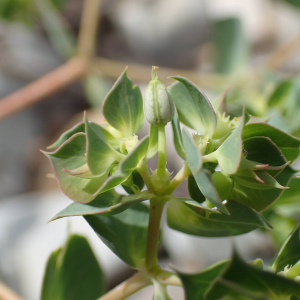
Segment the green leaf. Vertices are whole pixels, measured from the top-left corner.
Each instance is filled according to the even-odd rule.
[[[280,198],[272,205],[272,207],[283,206],[290,206],[288,205],[295,206],[299,206],[300,192],[300,178],[292,178],[288,186],[289,186],[289,189],[285,190],[282,194]]]
[[[158,126],[154,125],[155,124],[150,124],[150,134],[149,145],[146,157],[147,159],[148,160],[154,156],[157,153],[158,149]]]
[[[216,151],[216,156],[219,164],[223,172],[229,175],[237,172],[241,160],[243,147],[242,140],[242,132],[244,127],[245,121],[245,111],[239,125],[230,135],[225,141]]]
[[[186,274],[179,272],[177,272],[183,284],[184,289],[185,293],[185,300],[204,300],[204,295],[206,291],[210,285],[219,275],[228,263],[228,261],[222,261],[206,269],[199,273],[195,274]]]
[[[226,18],[228,19],[219,20],[214,22],[214,42],[216,49],[217,54],[216,61],[216,72],[221,73],[230,73],[239,72],[246,68],[246,62],[248,54],[248,46],[246,42],[245,35],[242,29],[242,25],[240,19],[236,18]]]
[[[190,174],[188,177],[187,181],[188,183],[188,188],[189,194],[191,198],[199,203],[203,203],[205,201],[205,197],[200,190],[195,179],[193,175]]]
[[[43,152],[49,159],[59,186],[63,193],[75,202],[87,203],[91,201],[95,198],[94,194],[103,184],[107,178],[107,174],[91,179],[73,176],[64,171],[64,169],[72,170],[77,169],[86,164],[86,159],[85,155],[86,149],[86,138],[84,133],[77,133],[65,142],[53,153]]]
[[[90,124],[85,115],[85,119],[86,141],[86,153],[87,161],[90,171],[95,175],[100,176],[107,172],[113,163],[122,160],[125,156],[115,150],[111,146],[103,133],[99,128],[99,126],[95,126],[92,124]]]
[[[248,206],[253,208],[258,211],[263,211],[279,198],[283,191],[282,189],[277,189],[277,188],[265,190],[248,188],[239,184],[236,182],[234,182],[234,186],[228,198],[243,203]],[[283,186],[287,186],[294,174],[294,171],[288,166],[276,177],[276,181]]]
[[[102,193],[111,189],[117,186],[126,180],[130,175],[137,167],[141,161],[145,156],[147,152],[149,143],[149,137],[144,137],[140,142],[128,155],[119,165],[117,169],[113,174],[113,175],[109,177],[95,194],[97,194]]]
[[[241,295],[249,297],[251,299],[269,300],[288,299],[282,297],[285,296],[300,295],[300,284],[281,276],[265,271],[259,269],[246,263],[235,253],[234,254],[232,260],[219,277],[215,280],[206,293],[204,297],[205,299],[210,300],[220,299],[226,295],[235,297]]]
[[[222,203],[222,201],[213,183],[210,172],[208,170],[204,169],[202,170],[196,174],[194,174],[194,177],[199,188],[203,195],[223,213],[225,214],[229,214],[229,213],[226,207]]]
[[[143,101],[141,92],[138,86],[134,86],[131,81],[127,77],[127,68],[124,71],[115,83],[105,100],[103,106],[103,113],[108,123],[116,129],[123,133],[124,137],[131,137],[140,130],[143,124],[144,118],[143,105]]]
[[[202,168],[202,163],[203,165],[202,158],[202,154],[193,140],[189,135],[185,128],[183,128],[182,133],[182,139],[185,151],[188,164],[189,167],[192,173],[195,174],[199,172]]]
[[[227,94],[229,90],[229,88],[226,89],[211,101],[211,104],[215,112],[219,111],[221,113],[225,112],[227,115],[226,100]]]
[[[179,119],[182,123],[191,128],[199,132],[204,135],[208,134],[211,137],[217,124],[216,116],[214,111],[208,99],[199,91],[195,85],[185,78],[178,76],[174,76],[173,79],[179,81],[171,86],[169,90],[171,96],[177,109]]]
[[[85,216],[86,220],[101,239],[115,254],[128,264],[134,268],[141,268],[144,264],[146,253],[147,235],[148,229],[149,207],[141,203],[139,203],[132,206],[122,213],[114,215],[95,215]]]
[[[283,271],[284,269],[287,265],[292,266],[296,264],[300,259],[300,226],[298,225],[291,233],[288,237],[276,256],[272,265],[273,270],[277,273],[278,272]]]
[[[94,300],[103,295],[105,291],[105,281],[103,273],[93,252],[88,242],[83,236],[73,235],[69,237],[65,246],[53,252],[48,260],[45,272],[41,296],[41,300]]]
[[[49,222],[65,217],[78,216],[95,215],[93,214],[106,215],[111,215],[120,213],[124,211],[131,206],[139,202],[150,199],[155,195],[147,191],[144,191],[139,194],[129,195],[118,195],[114,190],[110,190],[106,192],[99,195],[91,202],[87,204],[77,203],[73,203],[68,206],[55,215]]]
[[[47,147],[47,149],[51,149],[56,148],[60,146],[66,141],[74,135],[74,134],[82,132],[83,134],[85,131],[85,124],[82,122],[80,122],[73,127],[62,134],[61,135],[58,139],[58,140],[54,142],[54,143]]]
[[[252,209],[240,203],[233,201],[229,201],[225,206],[229,212],[230,216],[223,214],[215,214],[217,213],[208,214],[202,209],[198,207],[186,204],[181,201],[173,199],[168,202],[167,211],[167,217],[168,225],[173,229],[192,235],[208,237],[221,237],[238,235],[246,233],[258,228],[265,228],[270,229],[271,227],[262,216]]]
[[[273,126],[266,123],[252,123],[245,126],[242,134],[243,140],[246,140],[253,137],[267,137],[271,139],[277,146],[282,152],[288,161],[293,161],[299,156],[300,150],[299,151],[300,145],[300,139],[297,138]]]
[[[181,129],[178,116],[177,110],[175,109],[174,117],[173,118],[171,122],[172,123],[173,135],[173,139],[175,148],[177,152],[181,158],[185,159],[185,153],[183,145],[182,138]]]
[[[269,99],[268,105],[271,106],[277,106],[281,104],[289,95],[292,88],[293,84],[292,80],[286,80],[279,83],[272,94]]]

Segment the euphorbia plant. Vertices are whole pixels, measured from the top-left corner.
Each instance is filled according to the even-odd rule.
[[[242,115],[230,118],[224,109],[224,97],[220,96],[211,102],[188,79],[178,76],[172,77],[176,82],[167,90],[158,78],[158,67],[153,67],[152,78],[145,92],[144,103],[140,89],[129,80],[125,70],[116,82],[104,101],[103,110],[107,123],[100,125],[88,120],[86,114],[83,121],[62,135],[50,148],[59,148],[53,152],[44,152],[51,162],[56,179],[62,191],[74,202],[54,216],[52,220],[69,216],[82,215],[106,245],[125,262],[137,271],[135,275],[117,288],[104,294],[102,270],[95,266],[96,260],[87,245],[77,236],[70,237],[65,248],[52,254],[47,265],[41,299],[79,299],[92,300],[102,296],[101,299],[123,299],[152,283],[154,287],[154,300],[170,299],[165,288],[169,285],[183,285],[187,299],[300,299],[300,285],[294,280],[300,273],[299,228],[295,229],[275,258],[268,271],[264,270],[262,260],[257,260],[247,265],[235,252],[231,260],[221,262],[197,274],[191,275],[166,271],[160,268],[157,257],[157,251],[162,235],[160,226],[163,209],[167,206],[167,222],[171,228],[187,234],[205,237],[223,237],[243,234],[259,228],[271,229],[271,225],[260,213],[279,198],[296,172],[290,165],[299,155],[300,140],[266,123],[257,122],[244,110]],[[178,174],[172,174],[166,169],[167,161],[165,126],[170,120],[172,124],[175,149],[185,162]],[[139,141],[137,134],[144,122],[144,113],[150,125],[150,134]],[[176,197],[173,193],[187,179],[189,197],[183,198]],[[158,153],[157,169],[149,171],[147,162]],[[72,259],[80,262],[81,267],[68,270],[68,263],[72,265]],[[121,184],[125,194],[116,193],[115,188]],[[75,255],[82,244],[84,249],[79,255]],[[150,200],[150,205],[143,204],[144,200]]]

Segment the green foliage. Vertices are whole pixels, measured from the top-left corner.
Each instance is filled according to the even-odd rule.
[[[71,235],[62,249],[60,248],[51,254],[48,260],[45,272],[41,296],[41,300],[80,300],[78,299],[95,300],[105,293],[105,280],[104,275],[100,267],[94,254],[87,241],[84,237],[76,235]]]
[[[282,212],[292,218],[291,212],[296,210],[300,195],[299,178],[295,177],[296,171],[291,165],[299,156],[300,140],[269,123],[251,117],[244,108],[241,116],[229,117],[225,105],[226,91],[213,101],[213,106],[191,81],[179,76],[173,78],[178,81],[168,89],[176,107],[172,121],[173,137],[176,150],[184,161],[182,169],[176,174],[172,174],[165,168],[167,155],[164,125],[150,124],[149,136],[139,139],[137,135],[144,122],[141,91],[128,78],[125,70],[107,96],[103,105],[103,110],[107,123],[101,125],[85,120],[63,134],[50,148],[59,148],[53,152],[45,152],[52,165],[55,176],[62,191],[74,202],[53,217],[52,221],[63,217],[82,216],[106,245],[124,261],[143,275],[135,288],[154,283],[154,299],[169,300],[165,279],[176,274],[165,276],[157,263],[157,250],[161,236],[160,222],[164,206],[167,203],[167,222],[170,228],[191,235],[206,237],[225,237],[239,235],[258,229],[268,232],[272,229],[271,220],[276,217],[286,221]],[[289,237],[276,257],[270,271],[263,270],[263,262],[259,259],[247,264],[235,253],[230,261],[217,264],[197,274],[191,275],[179,273],[188,300],[199,299],[276,299],[289,300],[300,295],[300,285],[296,282],[300,276],[299,237],[299,226]],[[274,109],[279,107],[293,85],[285,83],[271,98],[270,103]],[[176,198],[173,193],[187,177],[189,197]],[[58,252],[51,257],[49,264],[49,284],[58,284],[51,277],[51,269],[58,256]],[[158,153],[158,169],[149,171],[147,164]],[[165,88],[161,86],[165,96],[156,95],[156,110],[163,100],[171,101],[165,93]],[[115,188],[121,185],[129,195],[118,194]],[[143,204],[143,200],[150,200],[150,206]],[[190,134],[184,126],[195,132]],[[230,26],[238,24],[234,21]]]
[[[133,268],[143,268],[145,259],[146,249],[146,244],[148,228],[149,208],[144,204],[138,203],[119,214],[106,216],[97,214],[90,215],[86,215],[85,219],[102,240],[112,251]]]

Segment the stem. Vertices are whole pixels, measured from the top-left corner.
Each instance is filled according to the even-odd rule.
[[[158,160],[157,175],[160,177],[164,177],[166,172],[167,155],[166,150],[166,140],[165,129],[165,125],[158,125]]]
[[[86,60],[82,58],[75,57],[53,71],[47,74],[26,86],[1,99],[0,104],[0,119],[17,112],[21,110],[58,91],[72,83],[83,76],[87,71],[89,66]]]
[[[89,58],[93,57],[95,53],[95,44],[99,19],[100,12],[101,0],[85,0],[82,14],[79,34],[78,41],[78,54]]]
[[[126,298],[152,283],[150,279],[145,276],[142,272],[139,272],[133,275],[133,276],[116,287],[101,297],[96,300],[121,300]]]
[[[148,170],[147,166],[146,161],[147,160],[143,159],[137,169],[138,173],[139,172],[143,179],[146,185],[149,192],[154,193],[155,191],[154,187],[153,187],[152,183]]]
[[[146,268],[151,272],[156,267],[158,262],[157,255],[157,251],[159,242],[160,228],[160,224],[164,206],[166,202],[161,199],[156,198],[152,198],[150,201],[150,212],[148,230],[147,246],[146,253]]]
[[[156,275],[155,279],[161,283],[161,284],[168,285],[178,286],[182,286],[182,283],[178,275],[172,272],[162,270]]]
[[[22,298],[13,291],[3,283],[0,280],[0,299],[3,300],[23,300],[23,298]]]
[[[188,164],[186,161],[184,165],[181,169],[172,180],[167,188],[163,191],[163,195],[167,195],[172,194],[175,189],[180,185],[191,172],[188,166]]]

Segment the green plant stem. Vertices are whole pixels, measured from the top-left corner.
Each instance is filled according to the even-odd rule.
[[[157,251],[159,242],[160,228],[160,224],[163,211],[163,210],[165,203],[166,202],[161,199],[157,198],[152,198],[150,201],[150,210],[148,230],[147,244],[146,255],[146,267],[149,272],[153,271],[155,267],[157,267],[158,260],[157,257]]]
[[[165,125],[158,125],[158,160],[157,175],[160,177],[164,177],[166,172],[167,155],[166,150],[166,140],[165,129]]]
[[[162,284],[167,285],[178,286],[182,286],[182,283],[178,275],[172,272],[162,270],[155,276],[156,280],[160,282]]]
[[[145,158],[144,158],[139,165],[137,169],[138,173],[139,172],[143,179],[145,184],[146,184],[147,188],[149,192],[154,193],[155,191],[155,190],[152,183],[148,170]]]
[[[96,300],[121,300],[126,298],[147,286],[151,284],[152,284],[151,280],[145,276],[142,272],[139,272],[133,275],[133,276],[116,287],[101,297]]]
[[[163,195],[167,195],[172,194],[175,189],[180,185],[191,172],[188,166],[188,164],[186,161],[184,165],[181,169],[172,180],[167,188],[163,191]]]

